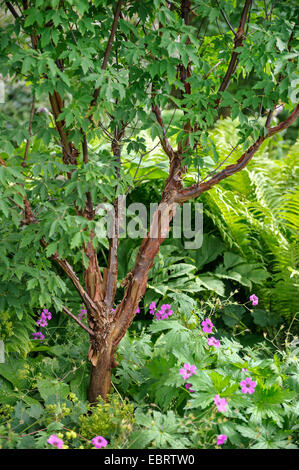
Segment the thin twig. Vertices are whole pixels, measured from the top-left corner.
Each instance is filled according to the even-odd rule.
[[[220,12],[222,15],[225,21],[235,36],[236,36],[236,33],[233,28],[224,11],[224,10],[221,9],[220,5],[218,0],[216,0],[220,10]]]
[[[229,158],[232,154],[239,146],[240,145],[236,145],[227,156],[216,168],[203,179],[200,181],[199,181],[198,185],[205,181],[207,179],[214,174],[217,170],[223,166],[223,165]]]
[[[64,306],[63,305],[62,309],[64,312],[65,313],[69,316],[83,329],[87,332],[88,332],[90,336],[95,336],[95,334],[90,328],[85,325],[71,312]]]
[[[22,165],[24,168],[26,165],[25,161],[26,161],[28,155],[30,142],[30,138],[32,137],[32,126],[35,108],[35,95],[33,95],[31,108],[29,124],[29,130],[28,128],[29,133],[29,137],[26,141],[26,145]]]
[[[238,63],[238,57],[239,53],[235,51],[238,47],[242,46],[242,42],[244,38],[244,32],[245,26],[250,8],[251,8],[252,0],[246,0],[241,16],[239,27],[237,32],[235,36],[233,52],[232,51],[231,59],[228,66],[227,71],[225,75],[219,88],[218,92],[222,92],[226,90],[230,82],[231,77],[234,73]],[[217,100],[217,107],[219,104],[220,100]]]
[[[157,144],[148,151],[142,154],[141,154],[138,165],[133,178],[132,183],[136,180],[137,174],[139,170],[143,159],[146,155],[150,153],[154,150],[160,145],[160,140]],[[177,109],[175,109],[166,129],[166,134],[172,122],[175,115]],[[131,187],[131,186],[127,189],[126,195],[128,194]],[[148,174],[152,172],[147,173]]]
[[[220,59],[215,66],[212,67],[203,77],[204,80],[206,80],[211,73],[223,62],[223,59]]]
[[[108,42],[106,48],[101,68],[103,70],[105,70],[107,66],[112,46],[116,32],[117,28],[118,21],[120,16],[121,8],[123,1],[119,0],[117,4],[115,12],[112,26]],[[93,107],[96,103],[100,92],[100,87],[99,87],[94,91],[93,98],[91,104]]]
[[[268,20],[267,5],[265,0],[264,1],[264,6],[265,10],[266,20]]]

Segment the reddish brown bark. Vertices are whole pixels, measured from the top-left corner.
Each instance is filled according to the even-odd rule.
[[[111,341],[103,351],[96,365],[91,366],[90,378],[90,382],[88,392],[88,399],[90,403],[95,403],[99,394],[105,400],[110,392],[111,386],[111,380],[112,358],[112,343]]]

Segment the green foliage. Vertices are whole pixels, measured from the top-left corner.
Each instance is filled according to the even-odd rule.
[[[184,309],[189,310],[194,302],[194,298],[212,293],[222,296],[229,290],[243,286],[251,290],[256,284],[261,285],[270,276],[261,262],[251,263],[244,258],[230,251],[225,251],[225,246],[221,239],[212,234],[204,233],[202,246],[195,250],[184,250],[183,241],[178,239],[166,241],[161,247],[148,278],[147,290],[144,301],[145,308],[153,301],[170,298]],[[120,254],[122,261],[118,274],[121,280],[128,270],[132,269],[134,264],[136,255],[139,248],[134,240],[125,239],[120,241]]]
[[[51,448],[47,441],[51,435],[55,434],[64,441],[64,448],[92,448],[92,438],[100,434],[108,440],[108,448],[161,448],[172,449],[215,448],[218,434],[226,434],[228,438],[224,448],[298,448],[298,403],[299,383],[298,348],[295,340],[285,348],[273,350],[272,344],[258,338],[253,346],[245,346],[232,335],[228,334],[221,326],[227,319],[238,320],[234,328],[247,319],[246,306],[217,299],[216,303],[209,300],[198,308],[195,302],[189,313],[176,308],[171,319],[157,321],[153,319],[149,326],[138,332],[131,329],[119,345],[116,358],[120,363],[112,378],[114,393],[110,395],[108,404],[100,399],[96,406],[89,406],[86,400],[86,392],[88,376],[82,353],[86,354],[85,332],[73,328],[69,319],[62,335],[60,327],[54,327],[51,334],[57,345],[44,344],[35,358],[30,353],[25,360],[17,357],[9,357],[6,363],[0,365],[0,447],[5,448]],[[240,381],[247,377],[257,382],[253,395],[241,393]],[[196,373],[184,381],[179,372],[186,362],[196,365]],[[218,412],[213,401],[216,394],[227,400],[228,406],[225,412]],[[207,317],[211,318],[215,326],[211,335],[202,332],[201,321]],[[219,349],[208,345],[207,337],[214,335],[221,341]],[[185,388],[186,383],[191,383],[191,391]],[[217,314],[225,311],[224,318]],[[55,339],[59,331],[62,336]],[[70,332],[74,335],[71,341]]]
[[[273,159],[271,146],[265,146],[259,153],[259,158],[251,162],[248,168],[222,183],[204,195],[204,203],[206,211],[220,231],[224,240],[233,250],[237,252],[249,263],[260,263],[260,267],[252,270],[252,274],[246,270],[246,277],[254,282],[256,291],[261,298],[266,309],[274,313],[282,315],[290,319],[298,312],[299,301],[298,294],[298,276],[297,269],[299,256],[298,247],[298,203],[299,197],[297,184],[298,180],[297,170],[299,142],[288,149],[285,156],[281,159]],[[229,150],[234,132],[234,124],[229,120],[225,120],[219,126],[217,134],[217,145],[222,160]],[[237,268],[230,270],[242,275],[243,270],[241,265],[241,270]],[[271,276],[268,282],[265,274],[265,267]],[[221,274],[221,270],[216,269],[216,273]]]
[[[126,356],[131,357],[130,344],[143,343],[144,331],[133,343],[126,341],[126,348],[118,350],[122,359],[120,369],[116,374],[116,378],[121,377],[124,362],[127,373],[129,367],[140,375],[131,375],[131,386],[125,390],[139,403],[136,413],[136,423],[139,429],[132,434],[130,444],[134,448],[214,448],[217,434],[225,434],[229,437],[225,448],[296,448],[297,434],[297,411],[298,388],[292,378],[299,371],[295,348],[278,351],[273,355],[273,350],[261,341],[252,348],[241,344],[231,337],[215,332],[220,340],[220,348],[208,346],[207,335],[203,333],[200,326],[191,329],[175,315],[170,319],[158,321],[154,320],[149,329],[152,333],[153,345],[152,356],[138,364],[126,363]],[[190,383],[192,391],[186,390],[179,371],[186,362],[197,366],[196,373],[184,381]],[[247,377],[256,381],[257,385],[252,395],[241,393],[240,382]],[[213,401],[216,394],[227,399],[227,410],[222,413],[218,412]],[[201,314],[197,313],[200,319],[204,318]],[[117,383],[122,383],[118,378]]]
[[[12,313],[7,311],[0,313],[0,339],[4,340],[5,348],[5,353],[8,354],[14,352],[19,353],[25,357],[32,348],[32,343],[30,337],[32,331],[34,327],[34,322],[32,317],[29,313],[23,317],[19,313],[15,312]]]
[[[190,431],[185,424],[183,419],[181,419],[171,410],[164,414],[154,410],[149,410],[147,414],[142,413],[141,410],[137,410],[135,415],[136,417],[136,424],[140,426],[143,432],[137,431],[131,434],[131,443],[129,448],[150,448],[163,449],[167,448],[180,449],[188,448],[191,444],[186,434]]]
[[[125,436],[129,434],[132,430],[133,425],[135,421],[134,414],[134,406],[126,401],[121,401],[120,398],[114,395],[110,397],[109,402],[105,402],[99,398],[98,403],[94,406],[89,405],[88,409],[89,413],[80,417],[80,434],[84,437],[90,440],[97,435],[105,436],[106,439],[113,440],[115,444],[120,443],[125,440]]]

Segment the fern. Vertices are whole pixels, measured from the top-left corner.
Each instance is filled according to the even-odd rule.
[[[272,275],[271,279],[261,287],[255,287],[263,301],[264,306],[272,312],[283,314],[286,318],[290,318],[298,312],[298,272],[299,250],[298,246],[299,210],[298,168],[299,156],[299,139],[294,146],[287,151],[287,155],[281,160],[275,159],[275,148],[266,145],[260,150],[259,154],[249,165],[246,169],[221,183],[210,191],[204,194],[203,199],[207,214],[217,226],[225,242],[250,262],[261,262]],[[236,144],[232,140],[236,134],[233,122],[228,119],[221,122],[217,131],[215,139],[218,153],[222,159],[229,153],[231,146]]]

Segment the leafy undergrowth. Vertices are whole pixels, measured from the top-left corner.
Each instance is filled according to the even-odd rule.
[[[277,348],[261,339],[252,346],[244,346],[235,332],[229,334],[215,325],[219,323],[213,310],[194,309],[187,319],[178,308],[164,318],[155,314],[149,325],[138,332],[131,328],[121,343],[117,353],[119,365],[115,372],[111,397],[108,404],[100,400],[96,407],[89,407],[86,396],[89,369],[85,360],[87,344],[85,333],[68,325],[64,337],[73,339],[51,346],[51,339],[42,342],[25,360],[11,353],[6,362],[0,365],[0,448],[53,448],[53,435],[61,444],[60,448],[94,448],[94,436],[103,436],[108,448],[155,448],[159,449],[226,448],[298,448],[299,380],[298,348],[295,341],[283,348]]]

